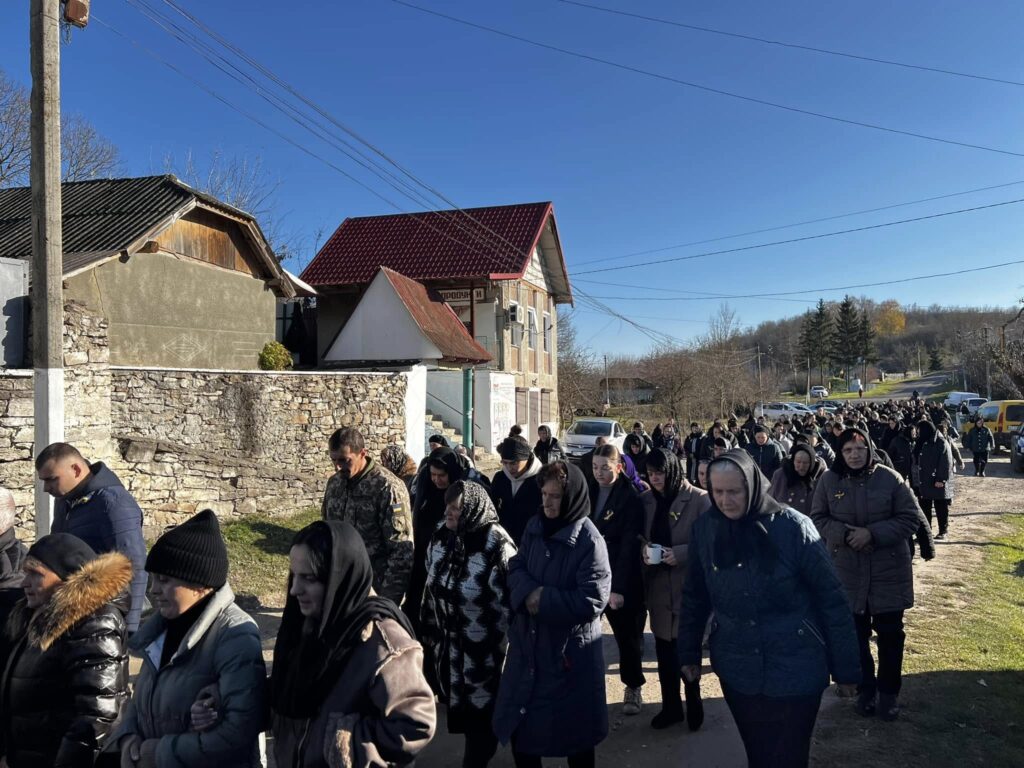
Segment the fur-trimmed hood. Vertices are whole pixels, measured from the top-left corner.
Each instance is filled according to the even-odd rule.
[[[48,649],[79,622],[124,594],[132,581],[133,571],[131,561],[122,554],[114,552],[101,555],[85,564],[56,588],[49,602],[34,612],[28,608],[25,599],[20,600],[13,610],[6,629],[9,639],[16,639],[27,630],[29,643],[44,651]]]

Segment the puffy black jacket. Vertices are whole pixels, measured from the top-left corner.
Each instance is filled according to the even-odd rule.
[[[69,533],[83,540],[97,553],[120,552],[129,558],[134,569],[131,591],[131,604],[127,620],[129,631],[134,632],[138,627],[146,592],[147,578],[145,570],[146,548],[142,530],[142,512],[138,504],[112,471],[101,462],[90,465],[91,475],[85,482],[55,503],[52,533]]]
[[[552,437],[548,442],[538,441],[534,448],[534,454],[540,460],[542,464],[548,464],[556,461],[565,460],[565,452],[557,438]]]
[[[126,591],[132,579],[131,561],[119,553],[109,553],[92,560],[70,576],[55,591],[48,604],[34,612],[21,600],[9,618],[3,641],[10,654],[0,682],[0,751],[10,768],[83,768],[93,765],[95,757],[128,698],[128,657],[126,647]]]
[[[783,449],[777,442],[770,439],[762,446],[757,444],[756,440],[746,445],[746,450],[768,481],[773,476],[775,471],[781,466],[785,456]]]
[[[542,465],[535,456],[531,456],[530,462],[525,473],[525,477],[517,491],[513,494],[513,483],[503,470],[499,470],[492,479],[490,493],[493,502],[498,513],[500,523],[515,543],[519,547],[528,521],[540,511],[542,503],[541,494],[536,475]]]

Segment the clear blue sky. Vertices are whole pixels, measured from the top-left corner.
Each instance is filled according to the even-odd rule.
[[[269,3],[180,0],[188,9],[464,207],[552,199],[571,275],[620,285],[576,284],[641,322],[683,339],[702,332],[719,301],[647,302],[667,294],[621,287],[630,284],[708,292],[757,293],[844,285],[948,271],[1023,258],[1024,204],[812,242],[644,268],[638,262],[858,226],[1024,197],[1024,185],[719,243],[589,265],[631,268],[586,276],[587,261],[1024,179],[1024,159],[833,123],[688,89],[491,36],[381,0]],[[419,0],[423,5],[538,40],[715,87],[815,111],[1024,153],[1024,88],[840,59],[609,16],[547,0]],[[328,235],[345,217],[392,212],[384,202],[227,108],[94,22],[63,48],[63,108],[83,113],[120,148],[126,174],[162,173],[165,155],[258,154],[280,184],[276,205],[310,250],[318,229]],[[683,4],[666,0],[594,0],[620,9],[797,43],[1024,81],[1024,5],[1017,0],[977,3],[919,0],[897,3],[743,2]],[[93,13],[288,134],[396,199],[395,193],[295,126],[146,20],[123,0],[93,0]],[[971,275],[853,291],[857,295],[921,304],[1012,305],[1024,292],[1024,264]],[[0,68],[28,83],[28,2],[0,9]],[[585,309],[576,315],[581,337],[599,352],[643,351],[649,341],[631,328]],[[807,303],[745,299],[731,301],[744,325],[801,312]]]

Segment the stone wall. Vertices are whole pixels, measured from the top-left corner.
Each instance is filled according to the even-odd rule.
[[[375,456],[388,443],[406,444],[405,393],[408,379],[401,373],[249,372],[113,368],[112,420],[114,434],[176,444],[185,450],[244,457],[293,472],[321,477],[333,471],[326,451],[329,435],[340,426],[358,426],[366,437],[368,450]]]
[[[111,399],[107,324],[77,303],[67,302],[64,309],[65,419],[66,438],[94,460],[112,460],[115,446],[111,439]],[[19,528],[27,533],[34,532],[33,512],[34,464],[33,374],[31,370],[8,370],[0,371],[0,484],[13,491],[19,512]]]

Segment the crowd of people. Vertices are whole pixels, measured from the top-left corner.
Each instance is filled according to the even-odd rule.
[[[905,612],[914,602],[913,560],[935,557],[934,539],[946,537],[961,457],[946,412],[914,399],[858,404],[797,419],[725,418],[683,435],[672,420],[648,432],[638,421],[620,449],[602,440],[576,464],[543,426],[533,447],[517,428],[498,446],[502,468],[490,478],[479,472],[466,451],[432,435],[429,454],[419,463],[396,445],[372,457],[360,430],[342,426],[326,445],[335,470],[326,486],[320,520],[298,532],[290,544],[286,600],[268,677],[258,625],[235,602],[226,547],[215,512],[204,510],[145,547],[140,507],[110,469],[62,442],[48,447],[35,459],[39,480],[56,501],[53,531],[28,547],[16,540],[14,497],[0,490],[0,755],[6,768],[104,766],[127,768],[261,765],[261,733],[270,734],[277,766],[388,766],[410,764],[433,739],[441,704],[448,732],[464,736],[463,768],[484,768],[506,744],[518,768],[538,768],[545,757],[564,757],[571,768],[592,766],[609,729],[602,622],[606,618],[618,650],[623,715],[638,716],[644,710],[644,632],[650,623],[661,701],[649,727],[701,729],[705,717],[700,684],[705,646],[752,766],[805,766],[822,694],[833,681],[863,717],[899,718]],[[979,421],[963,439],[983,477],[993,436]],[[142,671],[129,685],[128,652],[142,658]]]

